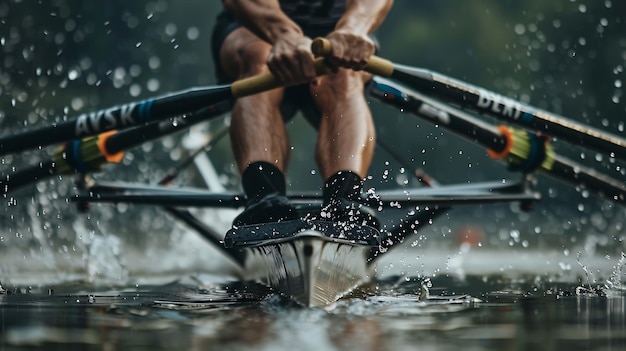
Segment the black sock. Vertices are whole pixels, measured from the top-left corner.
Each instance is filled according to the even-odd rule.
[[[339,171],[333,175],[325,182],[323,190],[323,198],[324,204],[328,204],[332,198],[345,198],[349,200],[357,200],[360,196],[363,185],[363,181],[359,175],[352,171]]]
[[[242,186],[245,193],[249,200],[253,201],[257,201],[269,194],[276,193],[282,195],[286,195],[286,184],[284,175],[277,167],[270,163],[263,161],[257,161],[252,163],[246,168],[242,174]]]

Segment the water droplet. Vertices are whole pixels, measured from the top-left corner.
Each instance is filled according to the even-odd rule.
[[[71,82],[72,81],[76,79],[80,76],[80,71],[77,69],[70,69],[68,72],[68,78]]]
[[[84,102],[82,98],[73,98],[71,102],[71,106],[74,111],[77,111],[83,108],[84,106]]]
[[[161,63],[160,58],[156,56],[151,56],[148,62],[148,66],[153,70],[159,68]]]
[[[158,90],[160,86],[160,84],[159,80],[155,78],[152,78],[148,80],[147,85],[147,89],[152,92],[154,92]]]
[[[140,95],[141,93],[141,86],[138,84],[132,84],[129,90],[130,95],[134,97],[136,97]]]
[[[165,28],[165,32],[168,36],[172,36],[176,34],[177,30],[177,28],[176,24],[172,23],[168,23]]]
[[[198,28],[196,27],[189,27],[187,31],[187,38],[190,40],[194,40],[198,39],[200,32]]]

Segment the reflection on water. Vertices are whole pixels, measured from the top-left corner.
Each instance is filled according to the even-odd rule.
[[[214,278],[194,277],[195,284],[181,281],[163,285],[126,287],[110,291],[92,291],[85,285],[64,285],[33,290],[10,288],[0,296],[0,350],[98,350],[139,349],[164,350],[180,349],[191,350],[221,349],[262,350],[292,349],[307,350],[338,350],[349,349],[368,350],[465,349],[517,350],[535,348],[543,350],[580,349],[605,349],[626,347],[625,293],[617,290],[589,291],[582,295],[578,285],[567,283],[536,282],[530,279],[513,282],[503,276],[469,276],[462,280],[443,276],[432,278],[428,297],[424,298],[424,280],[392,277],[363,288],[327,309],[303,309],[273,294],[265,287],[251,283],[216,282]],[[455,291],[463,291],[464,295],[455,295]]]

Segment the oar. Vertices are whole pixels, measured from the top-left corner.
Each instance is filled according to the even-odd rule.
[[[198,123],[221,115],[230,110],[232,104],[228,100],[213,105],[179,119],[174,123],[169,121],[157,122],[120,131],[113,131],[102,133],[94,137],[89,137],[65,143],[55,150],[52,158],[41,162],[37,165],[9,174],[4,174],[0,180],[0,193],[7,194],[34,182],[43,180],[56,175],[83,173],[88,173],[98,171],[107,163],[119,163],[122,159],[124,151],[144,143],[184,129]]]
[[[396,80],[422,93],[479,113],[558,137],[571,143],[605,153],[610,156],[626,160],[626,139],[567,119],[563,117],[522,103],[493,92],[429,70],[396,64],[388,60],[373,56],[365,69],[371,73]],[[318,56],[328,56],[332,51],[330,42],[323,38],[318,38],[313,41],[312,51]]]
[[[538,170],[567,183],[583,187],[598,195],[623,205],[626,204],[626,183],[603,174],[592,169],[556,154],[546,139],[539,135],[521,130],[511,129],[503,126],[497,127],[488,124],[466,112],[461,111],[418,92],[407,92],[400,86],[375,77],[370,94],[380,100],[400,108],[405,111],[434,123],[441,127],[487,148],[491,158],[506,160],[513,170],[528,173]]]
[[[107,131],[123,129],[197,111],[207,106],[231,99],[250,95],[276,88],[282,84],[270,73],[239,80],[231,84],[211,87],[196,88],[161,97],[126,104],[81,115],[75,118],[65,121],[56,122],[51,125],[11,135],[0,136],[0,156],[38,147],[44,147],[52,144],[96,135]],[[326,74],[328,70],[322,59],[317,59],[315,65],[316,71],[318,75]]]

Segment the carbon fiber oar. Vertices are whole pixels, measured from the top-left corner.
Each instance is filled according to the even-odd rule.
[[[542,172],[566,183],[584,187],[600,196],[626,206],[626,183],[608,176],[595,170],[568,159],[557,154],[544,136],[523,130],[510,128],[503,126],[496,127],[486,123],[474,116],[422,94],[409,91],[401,86],[380,78],[375,78],[370,94],[378,99],[424,119],[482,146],[486,147],[490,156],[495,159],[500,159],[508,163],[511,170],[526,173],[530,173],[535,171]]]
[[[0,193],[5,194],[15,191],[29,184],[57,175],[95,172],[100,170],[106,163],[119,163],[122,159],[124,151],[158,138],[184,129],[198,123],[223,114],[230,110],[231,105],[228,100],[208,107],[179,119],[177,123],[157,122],[120,131],[105,132],[93,137],[89,137],[64,143],[55,150],[52,158],[22,170],[8,174],[3,174],[0,180]]]
[[[119,130],[193,112],[214,104],[236,98],[250,95],[276,88],[281,85],[279,81],[269,73],[236,81],[232,84],[209,87],[196,88],[164,96],[118,106],[83,114],[75,118],[65,121],[56,122],[51,125],[30,130],[13,135],[6,135],[0,138],[0,156],[38,147],[43,147],[53,144],[100,134],[112,130]],[[318,59],[315,64],[316,71],[318,75],[326,74],[328,70],[322,59]]]
[[[567,119],[563,117],[522,103],[493,92],[447,76],[428,70],[394,63],[390,61],[373,55],[365,69],[369,72],[378,75],[391,78],[408,86],[417,91],[441,100],[478,113],[515,124],[563,139],[573,144],[605,153],[610,156],[626,160],[626,139]],[[332,50],[330,42],[323,38],[318,38],[313,41],[312,51],[318,56],[325,56],[330,54]]]

